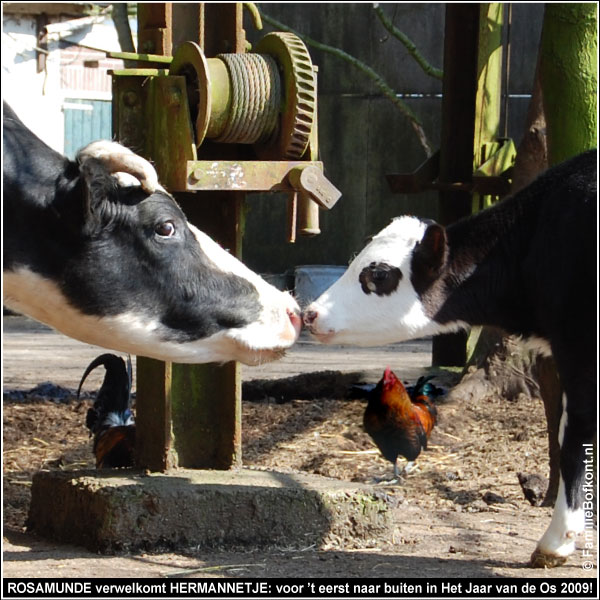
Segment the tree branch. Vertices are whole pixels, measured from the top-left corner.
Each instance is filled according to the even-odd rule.
[[[409,53],[419,65],[425,73],[437,79],[442,80],[443,78],[443,71],[430,65],[424,57],[419,52],[412,40],[397,28],[385,13],[381,7],[376,2],[373,6],[375,12],[386,29],[403,44]]]
[[[375,70],[355,57],[338,48],[324,44],[296,31],[273,18],[261,11],[261,16],[263,20],[277,29],[295,34],[304,41],[307,45],[335,56],[351,64],[360,71],[370,78],[380,91],[385,96],[392,102],[409,121],[415,132],[423,149],[428,157],[432,155],[432,151],[420,120],[408,105],[399,98],[397,94]]]

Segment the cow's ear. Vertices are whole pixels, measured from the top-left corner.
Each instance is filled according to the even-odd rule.
[[[79,167],[80,175],[80,183],[83,218],[88,228],[92,228],[100,226],[104,219],[105,214],[110,211],[112,206],[118,201],[117,181],[111,175],[102,162],[94,158],[90,158],[81,163]]]
[[[431,223],[428,226],[420,242],[417,243],[413,251],[411,274],[411,279],[416,290],[419,293],[428,287],[434,280],[438,278],[446,263],[448,252],[446,232],[444,227],[436,223]]]

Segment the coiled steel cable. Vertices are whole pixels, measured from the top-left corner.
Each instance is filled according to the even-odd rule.
[[[276,61],[268,55],[250,54],[222,54],[218,56],[226,65],[229,73],[232,91],[232,100],[228,120],[222,133],[214,141],[225,143],[236,143],[251,144],[269,139],[277,130],[281,95],[281,87],[280,76]]]

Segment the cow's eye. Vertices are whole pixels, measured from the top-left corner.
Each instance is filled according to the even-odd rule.
[[[371,272],[371,276],[374,282],[380,282],[385,281],[388,277],[390,273],[389,271],[376,269],[374,268]]]
[[[156,234],[162,237],[171,237],[175,234],[176,230],[175,225],[172,221],[166,221],[156,225],[155,230]]]
[[[379,296],[389,295],[396,290],[402,277],[402,273],[400,269],[383,262],[372,262],[362,270],[359,276],[359,280],[362,289],[365,294],[369,294],[374,293]]]

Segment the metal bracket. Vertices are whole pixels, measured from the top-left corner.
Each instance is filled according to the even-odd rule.
[[[148,54],[129,52],[111,52],[106,53],[107,57],[111,58],[120,59],[126,61],[131,61],[162,65],[165,69],[172,61],[172,56],[167,56],[152,54]]]
[[[331,209],[340,197],[342,193],[323,176],[323,163],[318,161],[187,161],[187,180],[186,191],[280,191],[305,193],[324,209]]]
[[[516,155],[516,150],[513,140],[509,138],[502,138],[493,144],[498,146],[485,162],[473,172],[472,182],[440,182],[438,178],[440,154],[438,151],[421,164],[413,173],[393,174],[385,175],[392,193],[417,193],[429,190],[458,191],[463,191],[481,195],[502,196],[507,195],[510,191],[510,178]]]

